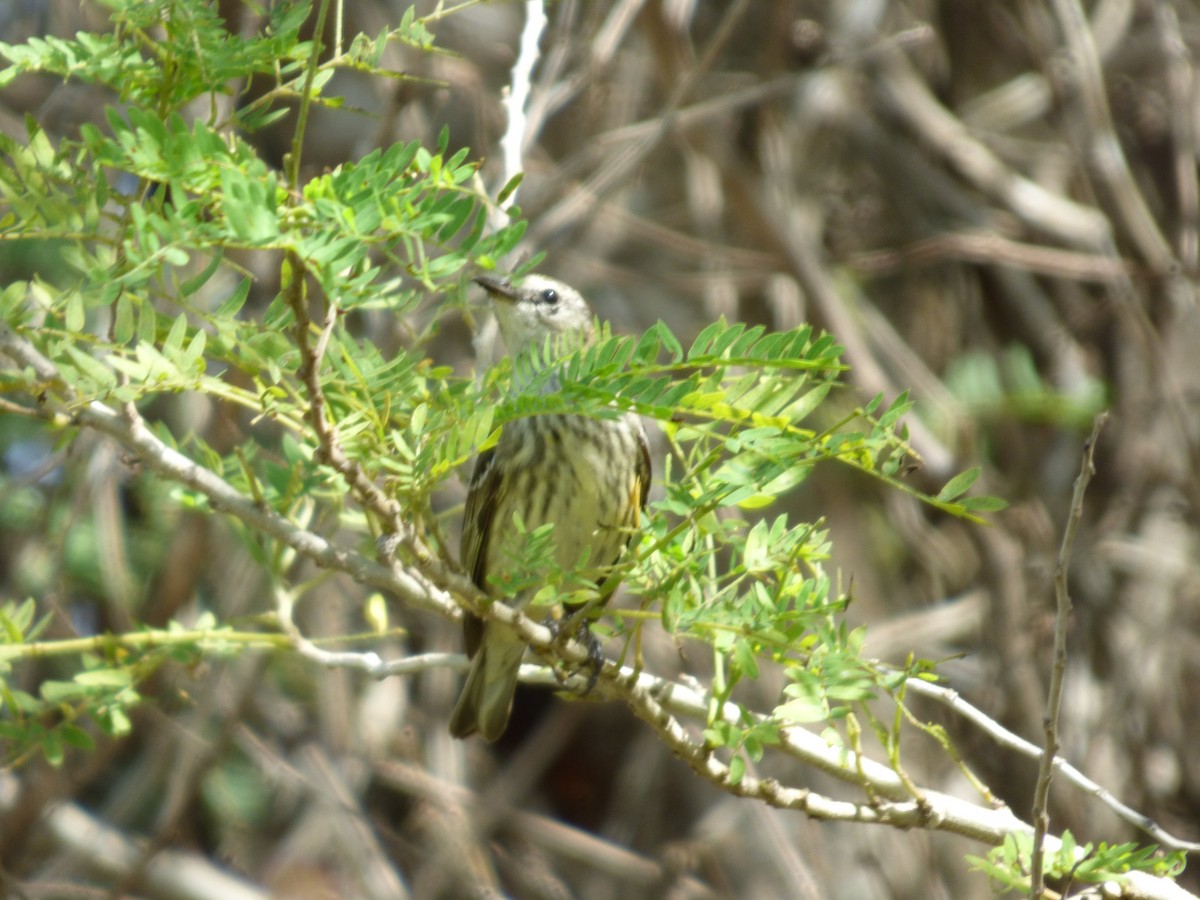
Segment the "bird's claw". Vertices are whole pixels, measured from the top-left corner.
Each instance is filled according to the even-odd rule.
[[[604,659],[600,642],[591,632],[586,619],[576,627],[572,627],[576,615],[569,615],[564,618],[549,617],[542,623],[552,632],[554,644],[562,645],[571,637],[575,637],[588,649],[588,661],[582,664],[590,669],[587,683],[580,696],[585,696],[593,690],[597,682],[604,663]],[[562,674],[556,667],[555,672],[560,682],[565,685],[566,680],[579,671],[578,669]]]

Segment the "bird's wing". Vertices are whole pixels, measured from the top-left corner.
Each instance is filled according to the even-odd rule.
[[[637,509],[639,514],[635,518],[635,527],[640,520],[640,512],[644,510],[646,506],[652,478],[650,452],[647,436],[643,428],[638,428],[639,457],[637,461],[636,477],[637,489],[640,493]]]
[[[465,504],[463,531],[462,560],[473,582],[482,590],[486,590],[488,543],[495,511],[500,480],[494,447],[478,455],[472,475]]]
[[[461,554],[463,563],[474,584],[483,591],[487,592],[487,561],[494,514],[497,507],[501,477],[495,459],[495,447],[478,455],[472,475],[465,506]],[[483,620],[466,613],[463,620],[465,643],[468,656],[474,656],[483,635]]]

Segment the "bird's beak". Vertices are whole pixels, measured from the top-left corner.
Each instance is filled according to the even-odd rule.
[[[472,280],[477,284],[484,288],[492,297],[512,301],[518,300],[518,294],[507,280],[501,281],[490,277],[482,276],[477,276]]]

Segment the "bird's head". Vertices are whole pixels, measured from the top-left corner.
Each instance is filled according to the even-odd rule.
[[[491,296],[505,345],[510,355],[515,356],[531,350],[540,350],[549,337],[557,352],[564,353],[590,342],[594,335],[593,314],[588,304],[577,290],[559,281],[545,276],[530,274],[519,285],[482,276],[473,279]]]

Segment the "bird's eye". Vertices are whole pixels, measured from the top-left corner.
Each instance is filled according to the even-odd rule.
[[[556,305],[559,300],[559,296],[558,292],[552,289],[544,289],[540,295],[540,302],[546,305]]]

